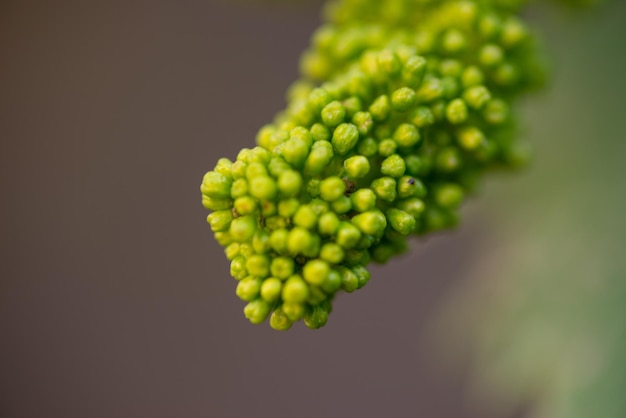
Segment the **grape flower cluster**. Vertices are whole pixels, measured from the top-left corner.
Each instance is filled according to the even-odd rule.
[[[458,208],[484,171],[496,168],[517,166],[525,160],[526,148],[515,135],[514,98],[542,83],[542,74],[536,43],[519,15],[522,0],[337,0],[327,3],[326,22],[313,36],[311,48],[301,57],[302,77],[288,92],[288,107],[258,133],[255,147],[241,150],[234,161],[222,157],[201,183],[202,204],[211,211],[207,218],[217,241],[225,248],[232,276],[237,280],[236,295],[247,303],[243,314],[255,325],[268,319],[272,329],[285,330],[301,319],[314,330],[326,324],[336,293],[360,290],[370,279],[369,262],[383,263],[406,250],[408,237],[453,227],[458,221]]]

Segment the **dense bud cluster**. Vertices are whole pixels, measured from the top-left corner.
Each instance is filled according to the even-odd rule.
[[[235,293],[247,303],[243,313],[255,325],[269,318],[270,326],[283,331],[302,318],[310,329],[325,325],[338,291],[352,292],[364,286],[371,277],[366,267],[371,261],[384,263],[407,248],[407,237],[448,228],[457,224],[457,209],[480,175],[489,168],[517,165],[525,156],[513,133],[512,99],[540,81],[533,45],[527,26],[516,16],[519,1],[338,0],[328,3],[328,23],[314,34],[312,47],[302,59],[303,78],[290,89],[288,108],[257,134],[257,147],[241,150],[234,162],[223,157],[204,178],[201,187],[203,205],[212,211],[207,220],[231,263],[231,275],[239,281]]]

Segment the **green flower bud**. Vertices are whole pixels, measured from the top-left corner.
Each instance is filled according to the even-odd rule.
[[[264,219],[265,225],[266,230],[271,231],[273,231],[277,229],[286,228],[287,226],[287,221],[286,219],[279,216],[269,216]]]
[[[266,166],[258,162],[252,162],[254,163],[249,163],[246,169],[246,177],[249,181],[254,178],[262,176],[263,177],[267,177],[268,174]]]
[[[260,324],[266,319],[269,314],[270,310],[270,305],[265,301],[261,299],[257,299],[250,302],[244,307],[244,314],[247,319],[253,324]]]
[[[270,269],[271,275],[279,279],[284,280],[294,274],[295,268],[295,264],[292,258],[284,257],[277,257],[272,259]]]
[[[380,142],[378,148],[378,152],[381,156],[386,157],[392,155],[396,152],[397,148],[397,142],[391,139],[385,139]]]
[[[361,234],[358,228],[351,224],[347,222],[341,222],[340,226],[337,232],[336,242],[344,248],[353,248],[359,241],[361,237]]]
[[[358,264],[351,267],[350,270],[357,276],[358,280],[358,286],[357,288],[359,289],[366,285],[369,281],[371,277],[371,273],[362,265]]]
[[[372,190],[368,188],[358,190],[350,196],[352,203],[352,207],[356,210],[360,212],[364,212],[374,208],[376,204],[376,194]]]
[[[352,208],[352,203],[350,198],[344,195],[342,195],[337,199],[332,202],[332,210],[338,214],[344,214],[349,212]]]
[[[420,173],[423,166],[422,160],[419,156],[415,155],[408,155],[405,159],[406,169],[407,173],[413,176],[417,176]]]
[[[302,303],[288,302],[283,302],[282,309],[285,315],[292,321],[296,321],[302,319],[305,313],[305,308]]]
[[[338,264],[344,259],[345,255],[343,248],[339,245],[335,243],[330,242],[323,245],[320,252],[320,258],[325,261],[332,264]]]
[[[287,246],[289,253],[295,255],[304,253],[311,248],[314,243],[313,238],[310,232],[305,229],[300,227],[296,227],[290,231],[288,237],[287,242]]]
[[[404,176],[399,179],[397,183],[397,187],[398,197],[403,198],[414,196],[423,197],[425,194],[425,187],[421,181],[413,177],[408,176]]]
[[[442,97],[444,93],[444,87],[440,79],[434,78],[425,79],[420,88],[416,93],[417,95],[417,100],[421,102],[433,102]]]
[[[203,179],[201,186],[201,193],[211,198],[217,199],[224,198],[230,198],[230,191],[232,180],[224,175],[214,171],[209,171],[211,172],[206,173]]]
[[[298,195],[302,187],[303,182],[301,174],[296,171],[292,170],[286,170],[281,173],[278,178],[278,184],[277,182],[278,189],[283,196],[288,197],[292,197]]]
[[[230,266],[230,273],[233,278],[240,280],[248,276],[247,270],[245,269],[246,259],[243,255],[239,255],[232,260]]]
[[[373,121],[372,116],[369,112],[356,112],[352,118],[352,123],[356,126],[358,131],[360,135],[364,135],[368,134],[371,129],[373,125]]]
[[[325,235],[334,235],[340,227],[340,221],[336,214],[332,212],[327,212],[320,216],[318,223],[318,230],[320,234]]]
[[[268,256],[258,254],[249,256],[246,261],[246,269],[250,275],[262,278],[269,276],[270,268],[270,261]]]
[[[431,109],[425,106],[419,106],[414,111],[411,118],[411,122],[419,128],[423,128],[434,124],[435,120],[434,114],[432,113]]]
[[[232,161],[231,161],[227,158],[220,158],[217,162],[215,167],[213,171],[214,171],[227,177],[227,178],[231,178],[232,174]]]
[[[401,210],[396,209],[392,208],[387,211],[387,217],[392,228],[397,231],[404,235],[408,235],[414,231],[416,225],[415,218],[409,214]]]
[[[245,176],[247,168],[247,163],[246,163],[242,161],[235,161],[232,166],[231,169],[233,179],[236,179],[245,178]]]
[[[409,87],[413,88],[417,88],[421,83],[427,67],[426,63],[426,59],[420,56],[411,56],[406,62],[402,71],[402,79]]]
[[[463,189],[459,186],[455,184],[451,183],[450,184],[446,184],[437,188],[435,194],[435,199],[438,205],[444,208],[453,209],[459,206],[462,201],[464,196]]]
[[[267,232],[263,230],[257,230],[253,238],[252,244],[253,248],[256,253],[263,254],[269,252],[270,248],[269,236]]]
[[[468,126],[458,131],[457,136],[458,141],[462,148],[468,150],[472,150],[476,149],[484,143],[486,139],[483,133],[476,127]]]
[[[377,154],[378,150],[378,144],[374,138],[368,137],[370,138],[364,138],[358,143],[357,148],[357,153],[365,157],[371,157]]]
[[[260,200],[269,200],[273,199],[276,195],[277,191],[277,186],[274,180],[267,176],[258,176],[260,177],[255,177],[249,180],[250,188],[250,194],[254,197]]]
[[[453,124],[458,124],[462,123],[466,121],[468,117],[468,111],[467,107],[465,103],[462,99],[457,99],[450,101],[446,108],[446,116],[449,122]]]
[[[403,158],[396,154],[390,156],[383,161],[381,166],[381,170],[382,174],[392,177],[399,177],[403,175],[406,169],[406,166]]]
[[[324,125],[319,123],[316,123],[311,127],[310,131],[313,141],[328,141],[330,138],[330,132],[328,128]]]
[[[240,254],[239,248],[239,244],[237,243],[234,243],[227,245],[224,251],[227,258],[227,259],[231,261]]]
[[[337,153],[341,155],[345,154],[354,148],[357,143],[359,136],[358,130],[356,126],[352,124],[346,123],[338,126],[335,130],[332,137],[332,142],[333,148]]]
[[[246,259],[254,254],[255,254],[254,250],[251,244],[247,242],[239,245],[239,250],[241,255]]]
[[[395,200],[397,195],[396,188],[396,182],[394,178],[388,177],[382,177],[377,179],[372,182],[371,187],[377,196],[379,198],[385,201],[391,202]]]
[[[473,108],[477,110],[481,109],[491,98],[491,95],[489,91],[485,86],[479,85],[480,86],[469,87],[463,94],[463,98],[468,105]]]
[[[317,305],[307,310],[304,317],[304,321],[307,327],[311,329],[318,329],[322,327],[327,323],[328,319],[328,311],[320,305]]]
[[[272,303],[278,300],[281,294],[282,288],[282,283],[278,278],[270,277],[262,282],[260,289],[260,294],[263,299],[270,303]]]
[[[403,112],[408,110],[415,106],[417,99],[415,91],[412,89],[407,87],[403,87],[398,89],[392,93],[391,102],[392,108],[396,111]]]
[[[384,121],[389,115],[391,111],[391,104],[388,96],[384,95],[377,98],[372,104],[369,108],[369,111],[375,121]]]
[[[486,67],[493,67],[502,62],[504,58],[504,53],[501,48],[497,45],[493,44],[488,44],[483,47],[480,52],[479,59],[481,64]]]
[[[490,13],[492,14],[486,14],[480,19],[478,28],[481,35],[486,39],[492,39],[496,37],[499,33],[501,29],[501,20],[496,14]]]
[[[293,223],[298,226],[308,229],[313,229],[317,224],[317,215],[312,208],[308,205],[301,205],[293,217]]]
[[[359,279],[357,275],[349,269],[345,267],[339,267],[338,271],[341,277],[341,286],[344,291],[351,293],[355,291],[359,286]]]
[[[288,243],[289,232],[285,229],[281,228],[273,231],[270,235],[270,245],[273,250],[280,254],[284,254],[288,252],[288,248],[287,241]]]
[[[255,219],[251,216],[242,216],[232,220],[230,227],[229,232],[233,240],[240,243],[245,242],[251,239],[256,231],[257,223]]]
[[[398,126],[393,135],[393,138],[400,147],[411,147],[415,145],[420,141],[421,137],[418,129],[415,125],[404,123]]]
[[[293,322],[284,312],[280,307],[274,311],[270,317],[270,326],[274,329],[280,331],[285,331],[291,328]]]
[[[489,101],[483,110],[483,116],[486,122],[493,125],[498,125],[504,123],[507,119],[509,115],[509,110],[507,104],[502,100],[498,99],[494,99]]]
[[[305,281],[298,275],[294,275],[287,280],[283,286],[282,291],[282,298],[284,302],[289,303],[302,303],[306,301],[309,295],[309,288]]]
[[[307,262],[303,268],[303,272],[302,273],[304,278],[309,284],[318,286],[322,285],[325,281],[330,271],[330,268],[327,262],[318,259]]]
[[[382,236],[383,233],[387,224],[387,221],[383,213],[376,209],[359,214],[353,217],[351,221],[354,225],[358,227],[360,231],[367,235]]]
[[[512,48],[518,45],[527,37],[528,33],[527,29],[523,22],[516,18],[509,18],[504,23],[501,34],[501,41],[502,45],[506,48]]]
[[[462,165],[462,157],[457,147],[446,147],[437,153],[435,163],[438,170],[445,173],[449,173],[454,172],[460,169]]]
[[[315,142],[305,164],[305,172],[312,175],[321,173],[325,169],[326,169],[332,160],[334,155],[333,147],[331,143],[324,140],[320,140]]]
[[[463,87],[467,89],[471,87],[482,85],[484,82],[484,76],[482,71],[476,66],[467,66],[461,76],[461,80]]]
[[[344,181],[340,178],[335,176],[324,179],[320,184],[320,197],[326,201],[332,202],[340,197],[345,193],[345,185]]]
[[[290,218],[296,213],[300,206],[300,201],[295,198],[291,198],[286,200],[281,200],[278,204],[278,213],[280,217],[286,218]]]
[[[236,198],[244,196],[248,194],[248,183],[246,179],[241,178],[234,181],[231,188],[231,198],[236,199]]]
[[[333,294],[341,288],[342,284],[341,275],[335,269],[331,269],[325,282],[321,285],[322,290],[328,294]]]
[[[328,92],[328,91],[322,88],[315,88],[309,94],[307,103],[311,110],[317,112],[319,112],[327,105],[334,100],[332,97]]]
[[[266,218],[271,217],[277,214],[277,204],[272,201],[265,201],[261,203],[261,215]]]
[[[220,211],[216,211],[208,215],[207,220],[211,227],[212,231],[217,232],[224,231],[228,230],[233,217],[231,210],[222,210]]]
[[[236,210],[237,214],[242,216],[245,215],[251,215],[255,213],[258,208],[257,201],[253,198],[249,196],[243,196],[238,198],[234,202],[234,209]]]
[[[344,161],[344,167],[348,175],[353,178],[359,178],[363,177],[368,174],[370,169],[370,165],[369,161],[366,157],[358,155],[349,158]]]
[[[327,105],[322,109],[321,114],[322,120],[327,127],[332,128],[336,127],[343,122],[346,116],[346,111],[344,107],[341,103],[337,101],[333,101]]]
[[[442,48],[445,53],[452,54],[456,54],[460,52],[465,49],[467,45],[467,41],[465,37],[461,31],[454,29],[450,29],[445,32],[442,38]]]
[[[278,147],[281,155],[287,162],[293,166],[298,168],[302,167],[310,149],[309,145],[303,140],[299,138],[291,138],[283,143]]]
[[[261,287],[262,282],[260,278],[249,276],[239,281],[236,289],[236,293],[239,298],[245,301],[251,301],[257,298],[259,294]]]
[[[407,213],[416,218],[419,218],[425,209],[425,204],[421,199],[417,198],[410,198],[399,202],[398,207],[401,210]]]

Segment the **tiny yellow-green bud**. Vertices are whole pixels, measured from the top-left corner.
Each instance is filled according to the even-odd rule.
[[[352,124],[346,123],[338,126],[333,133],[332,140],[333,149],[337,153],[341,155],[345,154],[354,148],[358,141],[359,135],[357,127]]]
[[[327,127],[333,128],[337,126],[344,121],[346,115],[346,111],[343,105],[338,101],[333,101],[327,105],[322,109],[321,114],[322,120]]]
[[[376,204],[376,195],[371,189],[367,188],[363,188],[358,190],[350,196],[352,203],[352,207],[356,210],[360,212],[364,212],[374,208]]]
[[[320,188],[320,197],[326,201],[331,202],[340,198],[345,192],[345,183],[341,178],[334,176],[325,179],[321,181]]]
[[[236,289],[236,293],[239,298],[245,301],[251,301],[257,298],[259,294],[262,282],[260,278],[249,276],[239,281]]]
[[[332,212],[328,212],[321,215],[318,221],[318,230],[320,234],[325,235],[333,235],[338,230],[340,225],[340,221],[336,214]]]
[[[229,229],[231,222],[233,218],[232,210],[219,210],[221,211],[216,211],[208,215],[207,220],[211,227],[212,231],[216,232],[225,231]]]
[[[418,128],[412,124],[404,123],[400,125],[396,129],[393,135],[393,138],[400,147],[411,147],[417,144],[420,140],[420,134]]]
[[[250,275],[262,278],[269,276],[270,268],[270,261],[268,256],[257,254],[247,257],[246,264],[246,269]]]
[[[330,271],[330,268],[327,262],[319,259],[312,260],[307,262],[303,268],[302,274],[305,281],[312,285],[320,286],[324,283]]]
[[[298,275],[293,275],[286,281],[282,288],[282,298],[284,302],[289,303],[302,303],[306,301],[309,295],[309,288],[305,281]]]
[[[270,310],[270,306],[267,302],[262,299],[257,299],[250,302],[244,307],[244,314],[247,319],[253,324],[260,324],[266,319],[269,314]]]
[[[270,317],[270,326],[274,329],[280,331],[285,331],[291,328],[293,322],[285,313],[282,308],[279,308],[274,311]]]
[[[415,106],[417,99],[415,91],[412,89],[407,87],[403,87],[392,92],[391,101],[392,108],[396,111],[403,112],[408,110]]]
[[[377,179],[372,182],[371,187],[378,197],[379,198],[385,201],[391,202],[396,199],[397,194],[396,187],[396,182],[394,178],[388,177],[382,177]]]
[[[446,116],[449,122],[453,124],[458,124],[462,123],[466,121],[468,117],[468,111],[467,107],[465,103],[462,99],[455,99],[448,103],[446,110]]]
[[[230,225],[229,232],[232,238],[236,242],[245,242],[251,239],[256,231],[257,223],[255,219],[251,216],[243,216],[233,219]]]
[[[280,297],[282,289],[282,283],[278,278],[270,277],[262,282],[260,289],[260,294],[262,298],[268,302],[272,303],[276,301]]]
[[[353,178],[359,178],[363,177],[368,174],[370,169],[370,165],[369,161],[366,157],[359,155],[348,158],[344,162],[344,167],[348,175]]]
[[[383,161],[381,165],[381,170],[382,174],[392,177],[399,177],[403,175],[406,169],[404,159],[397,154],[395,154],[390,156]]]

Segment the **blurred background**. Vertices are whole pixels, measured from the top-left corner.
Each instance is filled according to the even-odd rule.
[[[0,416],[10,418],[43,417],[350,417],[561,418],[626,416],[626,326],[625,188],[621,180],[626,151],[626,54],[626,2],[614,1],[580,14],[541,4],[532,9],[529,19],[544,38],[554,71],[551,89],[524,102],[522,132],[535,146],[535,162],[524,172],[492,176],[466,209],[460,229],[413,243],[413,252],[373,271],[373,280],[360,292],[339,297],[328,325],[315,333],[299,325],[285,334],[247,323],[221,248],[212,238],[200,200],[199,185],[203,174],[222,156],[234,157],[240,148],[252,146],[256,131],[284,106],[284,91],[297,76],[297,60],[320,21],[321,2],[184,0],[78,1],[4,0],[0,8]]]

